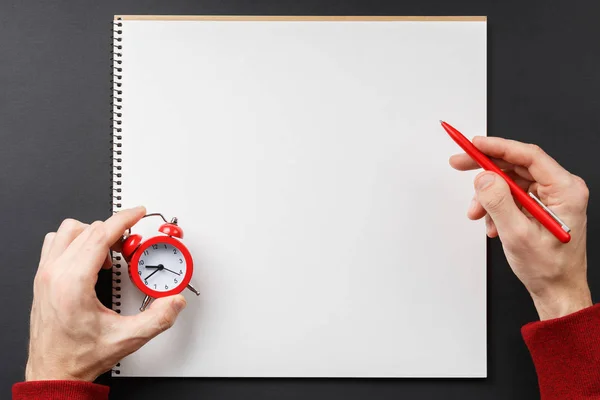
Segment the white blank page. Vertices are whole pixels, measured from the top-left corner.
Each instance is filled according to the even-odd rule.
[[[448,165],[449,156],[460,151],[438,124],[442,118],[470,136],[486,133],[486,22],[328,21],[152,21],[126,20],[123,24],[122,207],[146,204],[148,211],[178,217],[196,266],[192,283],[200,289],[200,298],[186,291],[188,306],[173,328],[121,362],[121,376],[228,377],[486,377],[486,244],[483,224],[466,219],[474,174],[454,171]],[[125,315],[136,314],[144,296],[124,278],[121,307]],[[146,220],[133,230],[147,237],[157,234],[158,220]]]

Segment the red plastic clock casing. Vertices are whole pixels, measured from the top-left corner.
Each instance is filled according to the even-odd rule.
[[[189,283],[193,274],[193,261],[190,253],[186,246],[178,240],[169,236],[154,236],[141,244],[133,254],[129,263],[129,274],[132,281],[137,288],[145,294],[153,298],[158,298],[165,297],[177,294],[183,291]],[[171,290],[163,292],[153,290],[144,285],[142,280],[136,270],[133,274],[132,269],[137,268],[140,256],[149,247],[154,244],[158,244],[161,243],[170,244],[179,250],[183,255],[186,262],[186,272],[181,283],[175,288]]]
[[[183,238],[183,230],[177,224],[171,223],[165,223],[160,226],[158,230],[166,235],[181,239]]]
[[[138,234],[132,234],[123,241],[121,253],[128,262],[139,246],[142,242],[142,236]]]

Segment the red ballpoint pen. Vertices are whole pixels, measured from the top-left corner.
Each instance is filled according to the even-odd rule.
[[[527,193],[520,187],[484,154],[479,150],[463,135],[453,127],[444,121],[440,121],[441,125],[455,142],[484,170],[491,171],[501,176],[508,184],[512,194],[534,218],[538,221],[556,237],[561,243],[568,243],[571,239],[569,227],[531,192]]]

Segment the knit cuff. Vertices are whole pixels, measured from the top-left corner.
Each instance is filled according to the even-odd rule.
[[[522,335],[532,357],[537,372],[542,400],[567,399],[587,399],[600,393],[600,303],[561,318],[530,323],[521,328]]]
[[[12,390],[13,400],[29,400],[33,399],[40,400],[108,400],[109,387],[82,381],[50,381],[37,381],[23,382],[14,384]]]

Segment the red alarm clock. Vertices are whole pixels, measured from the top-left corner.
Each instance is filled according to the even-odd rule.
[[[178,294],[187,288],[196,294],[200,294],[190,283],[193,272],[193,260],[188,249],[181,241],[183,237],[183,231],[178,225],[177,217],[168,222],[161,213],[152,213],[142,217],[158,216],[165,220],[158,230],[161,234],[143,241],[142,236],[138,234],[132,234],[130,229],[129,234],[123,241],[121,253],[128,263],[128,272],[133,283],[140,291],[146,295],[139,311],[144,311],[153,299]]]

